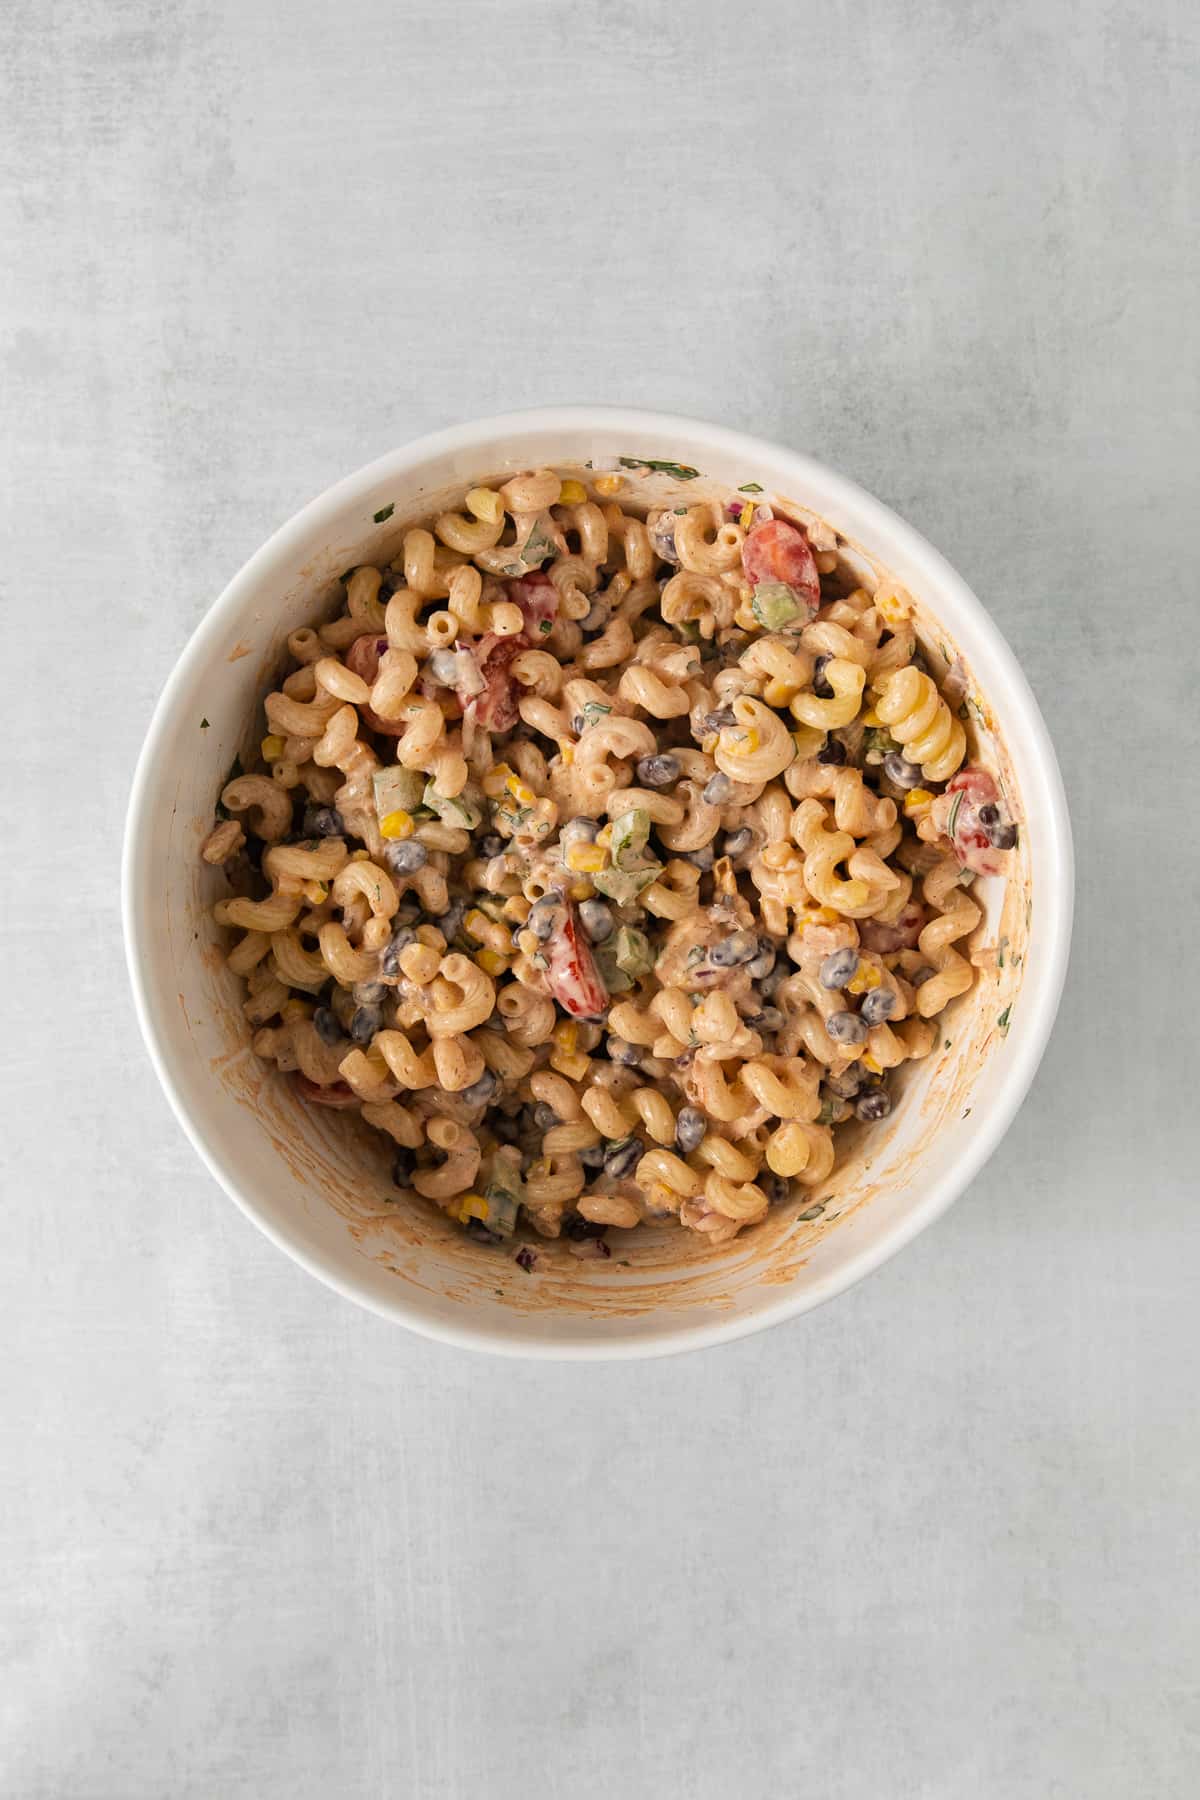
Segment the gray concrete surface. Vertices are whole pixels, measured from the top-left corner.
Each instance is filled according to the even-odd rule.
[[[1196,831],[1197,10],[1128,0],[659,6],[222,0],[12,0],[0,13],[4,433],[0,583],[9,642],[2,1263],[0,1270],[0,1790],[21,1800],[347,1796],[871,1800],[1163,1800],[1199,1789],[1197,1344]],[[1025,664],[1056,736],[1075,813],[1080,880],[1073,976],[1039,1083],[1000,1152],[947,1219],[870,1282],[808,1320],[726,1350],[642,1368],[503,1366],[428,1345],[354,1311],[282,1259],[217,1192],[169,1115],[136,1036],[119,949],[117,857],[129,774],[155,694],[214,592],[275,525],[332,479],[399,441],[463,416],[573,397],[634,401],[706,415],[814,450],[888,499],[942,547],[984,597]]]

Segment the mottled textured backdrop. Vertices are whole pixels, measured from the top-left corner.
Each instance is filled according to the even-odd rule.
[[[0,1791],[16,1800],[336,1797],[902,1800],[1193,1797],[1200,1781],[1197,1350],[1196,821],[1197,124],[1200,14],[1181,0],[635,5],[351,0],[10,0],[0,11],[4,465],[1,474],[10,873],[4,886],[3,1261],[0,1270]],[[280,521],[334,478],[410,436],[465,416],[574,397],[636,402],[708,416],[813,450],[892,502],[949,555],[984,598],[1027,668],[1057,740],[1074,810],[1081,878],[1073,969],[1057,1031],[1034,1091],[1002,1148],[950,1216],[868,1283],[807,1320],[725,1350],[638,1368],[501,1365],[429,1345],[352,1309],[280,1257],[215,1189],[169,1114],[136,1036],[119,948],[117,859],[130,772],[153,701],[192,627],[231,573]]]

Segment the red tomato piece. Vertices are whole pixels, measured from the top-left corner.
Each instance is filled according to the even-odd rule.
[[[605,1017],[609,997],[572,903],[566,901],[561,921],[546,944],[547,968],[547,984],[553,997],[573,1018],[594,1019]]]
[[[979,819],[979,811],[982,806],[998,804],[1000,797],[996,782],[989,772],[976,766],[967,766],[957,772],[934,805],[933,816],[936,823],[951,840],[957,858],[962,867],[986,876],[1003,873],[1005,852],[993,847],[988,832]]]
[[[867,919],[861,922],[859,928],[860,941],[863,948],[881,954],[890,954],[900,950],[915,947],[926,920],[925,909],[919,902],[908,901],[895,923],[888,923],[875,919]]]
[[[325,1086],[313,1082],[297,1071],[292,1078],[295,1085],[302,1098],[309,1102],[337,1109],[345,1109],[359,1104],[358,1098],[346,1083],[341,1081]]]
[[[386,637],[363,635],[354,640],[345,656],[346,666],[371,686],[376,680],[381,659],[388,646]],[[400,737],[406,728],[406,723],[386,720],[366,704],[358,706],[358,713],[370,729],[382,735]]]
[[[819,576],[813,552],[804,531],[785,519],[771,519],[751,528],[742,545],[743,570],[752,587],[780,583],[787,585],[813,615],[821,604]]]
[[[530,647],[523,633],[508,638],[489,633],[478,642],[475,652],[479,672],[486,684],[484,690],[466,702],[464,711],[470,710],[481,728],[495,732],[510,730],[517,722],[519,717],[511,665],[517,656]]]
[[[542,628],[552,622],[558,611],[559,599],[558,592],[548,575],[539,570],[508,583],[509,598],[519,607],[525,620],[524,633],[529,643],[536,644],[550,633]]]

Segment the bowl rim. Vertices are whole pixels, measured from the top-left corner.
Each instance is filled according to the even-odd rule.
[[[422,436],[377,458],[326,488],[283,523],[233,576],[196,626],[174,665],[151,715],[132,781],[124,827],[121,906],[126,960],[139,1027],[154,1070],[182,1128],[210,1174],[265,1236],[308,1272],[353,1303],[435,1341],[501,1356],[560,1361],[640,1360],[733,1342],[814,1310],[880,1268],[948,1210],[975,1178],[1008,1130],[1034,1079],[1054,1026],[1068,966],[1073,919],[1074,855],[1068,807],[1057,756],[1034,693],[1014,653],[985,606],[942,554],[888,505],[820,459],[771,440],[684,415],[614,405],[580,404],[525,409],[466,421]],[[1037,986],[1022,992],[1022,1034],[968,1150],[897,1222],[826,1275],[747,1317],[666,1328],[651,1338],[624,1336],[619,1321],[604,1339],[563,1343],[503,1335],[465,1315],[461,1323],[412,1315],[398,1282],[394,1302],[362,1290],[333,1261],[293,1240],[242,1189],[238,1173],[199,1128],[177,1079],[157,1015],[160,998],[147,977],[143,868],[149,851],[146,793],[179,696],[193,667],[217,647],[231,618],[279,560],[291,556],[356,498],[389,478],[408,476],[429,460],[529,430],[569,433],[623,430],[662,435],[698,435],[730,459],[781,459],[792,465],[801,498],[807,483],[847,506],[927,577],[931,586],[972,614],[989,656],[1023,710],[1021,724],[1040,789],[1037,798],[1049,826],[1039,872],[1038,927],[1042,965]]]

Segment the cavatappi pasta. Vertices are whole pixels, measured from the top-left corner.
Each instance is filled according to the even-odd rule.
[[[617,503],[626,479],[597,473],[590,488],[544,468],[465,493],[462,505],[407,533],[394,564],[351,571],[338,617],[291,634],[291,670],[265,702],[267,729],[255,765],[226,783],[203,855],[230,878],[214,917],[234,935],[227,962],[244,981],[254,1047],[316,1104],[352,1108],[393,1143],[396,1189],[435,1204],[485,1242],[509,1239],[523,1221],[541,1235],[602,1243],[604,1231],[673,1221],[719,1245],[831,1171],[838,1127],[890,1113],[890,1072],[933,1048],[935,1016],[973,982],[963,943],[981,916],[967,889],[977,873],[1000,874],[1016,836],[992,776],[965,763],[965,729],[917,644],[907,595],[854,586],[825,535],[744,498],[638,511]]]

